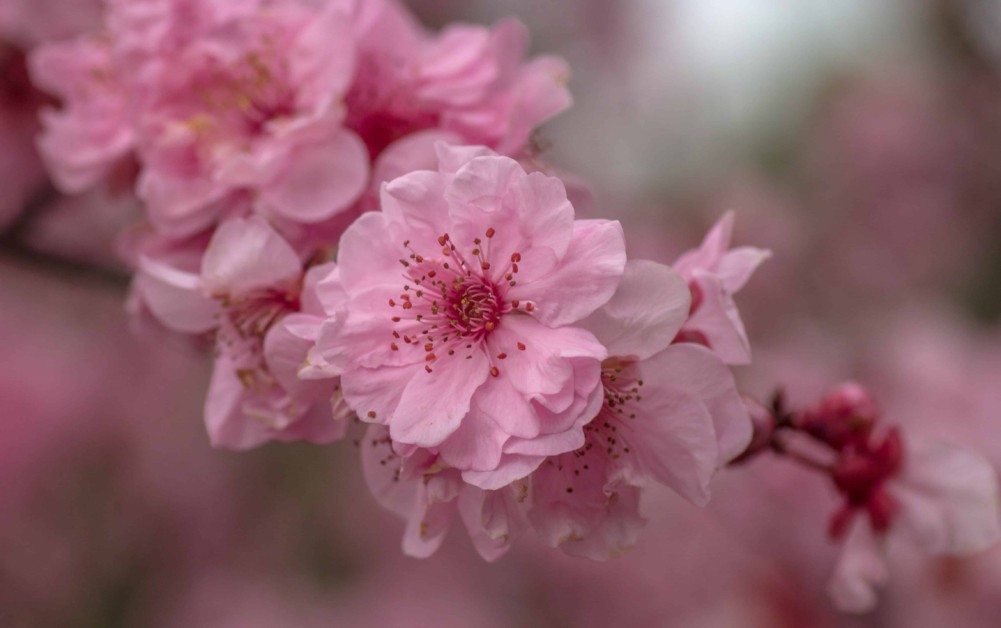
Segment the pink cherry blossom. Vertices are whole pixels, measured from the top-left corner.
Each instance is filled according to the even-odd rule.
[[[264,215],[302,223],[319,223],[350,207],[363,191],[368,180],[369,158],[359,137],[341,127],[344,96],[354,76],[355,49],[349,13],[339,2],[315,6],[296,1],[277,3],[144,0],[138,3],[112,2],[107,9],[105,33],[41,48],[34,57],[34,73],[40,84],[63,100],[63,108],[45,113],[46,132],[39,144],[61,188],[78,193],[103,178],[121,160],[134,154],[141,166],[136,189],[157,229],[176,236],[195,234],[248,203]]]
[[[599,560],[612,558],[631,548],[645,519],[638,513],[640,489],[648,479],[668,485],[695,504],[704,505],[709,500],[709,483],[716,469],[745,450],[751,436],[750,420],[727,367],[707,349],[689,344],[671,344],[688,315],[691,297],[685,281],[668,266],[644,261],[631,261],[613,298],[583,323],[608,348],[609,356],[602,364],[603,406],[597,415],[585,428],[586,440],[580,449],[547,459],[531,477],[532,503],[529,518],[545,540],[567,552]]]
[[[771,254],[767,251],[751,247],[730,248],[734,217],[733,212],[727,212],[708,233],[699,248],[685,253],[676,260],[672,267],[688,282],[692,292],[692,309],[689,319],[682,328],[678,340],[706,345],[728,364],[748,364],[751,358],[749,341],[733,297],[747,282],[758,266]]]
[[[439,171],[418,171],[396,179],[382,188],[382,212],[363,215],[343,234],[338,254],[339,280],[345,296],[342,302],[325,304],[330,315],[316,342],[320,356],[341,371],[344,397],[363,419],[387,425],[395,442],[434,450],[446,466],[460,470],[464,480],[485,489],[502,487],[532,471],[546,456],[574,450],[584,443],[583,425],[593,417],[601,402],[600,372],[606,350],[591,333],[575,325],[610,298],[625,267],[624,241],[618,222],[576,219],[560,180],[538,173],[526,173],[517,162],[482,148],[455,148],[439,144]]]
[[[161,229],[173,233],[192,233],[212,224],[229,206],[247,196],[259,212],[303,223],[318,223],[349,207],[363,191],[368,175],[368,157],[358,137],[340,127],[343,111],[339,103],[353,76],[354,51],[347,14],[331,2],[322,9],[308,10],[298,3],[281,3],[224,23],[161,60],[170,66],[156,75],[157,83],[141,114],[139,152],[144,166],[138,182],[138,194],[147,202],[151,220]]]
[[[988,462],[972,452],[934,441],[923,441],[911,438],[901,448],[899,469],[889,468],[885,478],[874,477],[875,485],[866,494],[868,517],[855,517],[834,571],[829,586],[829,593],[840,610],[865,613],[876,606],[877,590],[886,584],[890,571],[886,562],[885,547],[897,543],[906,543],[932,555],[966,555],[983,551],[1001,539],[1001,500],[996,473]],[[857,509],[859,483],[856,478],[848,508]],[[880,502],[886,506],[874,508]]]
[[[570,73],[566,63],[555,57],[545,56],[524,61],[528,40],[524,27],[516,20],[504,20],[491,29],[457,24],[432,37],[394,0],[375,0],[357,5],[354,29],[359,45],[359,69],[347,99],[349,127],[357,131],[374,155],[399,138],[422,129],[435,128],[461,136],[469,144],[483,144],[503,154],[513,154],[524,149],[535,127],[569,107],[571,100],[566,85]]]
[[[331,264],[314,267],[305,272],[298,254],[260,217],[224,221],[202,253],[196,243],[155,256],[141,256],[135,288],[152,313],[169,328],[185,333],[215,332],[218,355],[205,409],[206,421],[213,444],[236,448],[252,447],[269,439],[326,442],[343,437],[347,422],[338,420],[347,409],[332,418],[329,400],[338,386],[335,378],[316,381],[299,379],[298,371],[312,345],[312,337],[303,337],[303,323],[323,312],[316,292],[319,281],[334,269]],[[196,259],[200,261],[200,272],[190,270]]]

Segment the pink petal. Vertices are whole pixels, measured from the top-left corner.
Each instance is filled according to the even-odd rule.
[[[228,187],[201,176],[176,176],[170,171],[171,167],[156,167],[149,164],[140,173],[136,186],[136,194],[146,203],[150,221],[161,231],[176,236],[184,236],[196,233],[211,226],[219,217],[227,197],[232,191]],[[184,157],[169,157],[173,160],[182,161]],[[176,167],[186,169],[186,165]]]
[[[376,285],[389,285],[398,290],[401,285],[399,260],[403,255],[402,243],[403,236],[398,243],[385,235],[394,232],[386,216],[381,213],[373,212],[361,215],[345,232],[340,239],[337,260],[341,285],[348,295],[359,293],[369,289]]]
[[[469,484],[484,490],[498,490],[526,477],[533,473],[545,460],[545,456],[530,456],[515,454],[504,454],[495,469],[487,471],[466,470],[462,472],[462,479]]]
[[[995,544],[1001,537],[1001,494],[999,490],[997,474],[988,461],[975,453],[943,443],[911,439],[907,443],[904,466],[901,476],[893,483],[893,495],[901,504],[900,516],[903,529],[924,551],[935,554],[965,555],[982,551]]]
[[[349,18],[343,6],[336,3],[328,3],[301,33],[289,55],[290,82],[298,87],[297,96],[301,107],[322,111],[332,105],[335,98],[340,97],[349,87],[355,68],[355,44],[350,28]]]
[[[684,325],[682,330],[694,330],[703,334],[708,341],[711,349],[727,364],[736,365],[748,364],[751,360],[750,344],[737,308],[731,295],[724,290],[721,280],[716,276],[696,270],[694,279],[702,295],[702,300],[699,306]]]
[[[610,355],[624,357],[646,358],[669,346],[688,317],[691,303],[691,293],[686,282],[668,266],[645,260],[630,260],[626,265],[624,274],[614,295],[606,304],[583,321],[581,325],[593,332],[599,341],[606,346]]]
[[[430,171],[416,171],[397,178],[383,185],[380,201],[380,206],[388,221],[398,224],[406,234],[406,239],[414,242],[413,248],[427,255],[437,255],[441,248],[436,238],[450,231],[451,224],[448,213],[448,206],[442,196],[446,181],[445,175]],[[396,258],[408,252],[403,248],[401,238]]]
[[[438,129],[429,129],[407,135],[387,146],[376,159],[373,169],[373,185],[378,188],[381,184],[415,171],[432,171],[438,169],[439,159],[436,147],[438,143],[455,143],[461,141],[459,135]]]
[[[497,153],[482,145],[460,145],[456,142],[447,142],[443,141],[435,143],[435,150],[438,161],[438,169],[441,173],[454,174],[473,159],[480,157],[497,156]]]
[[[200,277],[195,274],[178,270],[146,256],[141,256],[139,260],[139,271],[136,276],[136,285],[141,296],[151,312],[167,327],[177,332],[197,334],[205,332],[217,327],[220,308],[217,302],[202,293]]]
[[[418,64],[417,69],[419,84],[416,96],[433,107],[460,107],[474,104],[484,97],[485,91],[497,78],[499,70],[489,57],[489,32],[484,28],[459,25],[446,28],[428,50]]]
[[[289,285],[297,280],[302,268],[298,256],[288,243],[260,217],[231,219],[221,224],[215,232],[202,260],[202,285],[210,294],[217,295],[241,294],[256,288]]]
[[[569,477],[570,462],[565,457],[550,464],[543,464],[532,476],[532,499],[528,517],[534,528],[546,543],[569,554],[586,557],[596,561],[604,561],[621,555],[632,547],[645,521],[639,513],[639,489],[610,476],[599,459],[592,459],[589,472],[594,474],[592,481],[581,481],[578,476]],[[568,486],[573,486],[573,492],[567,493]]]
[[[266,334],[263,345],[264,358],[270,372],[294,401],[304,405],[310,405],[316,402],[329,401],[337,384],[335,380],[301,380],[298,374],[313,343],[291,333],[287,325],[292,315],[275,324]]]
[[[369,157],[364,143],[354,134],[345,130],[337,130],[325,141],[299,147],[290,154],[285,171],[262,188],[260,197],[265,206],[284,218],[304,223],[315,223],[327,219],[348,208],[364,191],[369,173]]]
[[[341,386],[344,397],[350,407],[355,410],[361,419],[369,422],[386,423],[398,405],[403,392],[411,378],[420,370],[422,375],[424,370],[417,366],[412,367],[383,367],[376,369],[357,368],[344,372],[341,377]]]
[[[454,180],[445,190],[454,226],[451,236],[456,245],[471,249],[475,239],[483,239],[488,229],[493,234],[484,245],[484,254],[493,265],[492,278],[500,283],[510,267],[514,253],[521,258],[517,279],[519,283],[532,282],[549,273],[559,259],[565,255],[573,234],[573,208],[568,201],[565,188],[559,179],[538,173],[526,174],[518,163],[504,157],[480,157],[472,160],[458,171]]]
[[[642,368],[645,384],[642,389],[642,400],[636,403],[637,417],[626,424],[634,433],[623,433],[639,460],[643,470],[697,505],[704,506],[710,500],[709,484],[718,466],[716,436],[712,418],[706,408],[697,398],[673,386],[671,380],[655,370]]]
[[[502,200],[517,177],[525,175],[523,168],[514,160],[501,156],[485,156],[473,158],[459,168],[445,191],[445,198],[453,209],[453,221],[470,221],[478,224],[484,217],[496,214],[503,210]],[[469,219],[469,209],[479,210],[475,218]],[[479,229],[475,228],[475,236],[480,237]]]
[[[253,448],[269,440],[268,428],[263,422],[248,418],[244,412],[243,405],[246,389],[236,376],[236,365],[224,357],[219,357],[216,361],[206,398],[204,411],[206,426],[212,446],[240,450]]]
[[[734,294],[743,288],[760,265],[771,256],[771,251],[750,247],[740,247],[727,252],[721,259],[716,272],[721,279],[725,291]]]
[[[417,483],[412,481],[401,481],[400,473],[403,462],[395,453],[389,440],[389,429],[381,425],[370,425],[367,430],[360,449],[363,476],[370,491],[380,505],[402,517],[407,518],[417,505]]]
[[[338,280],[330,280],[331,276],[337,273],[337,268],[333,261],[310,267],[304,276],[302,293],[300,300],[302,313],[318,316],[326,314],[328,306],[333,310],[347,299]],[[315,339],[315,335],[311,339]]]
[[[730,245],[735,217],[733,210],[726,212],[708,232],[699,248],[688,252],[679,257],[671,266],[685,278],[690,278],[692,273],[698,269],[714,272]]]
[[[877,590],[885,585],[888,579],[888,573],[882,549],[867,521],[860,517],[856,517],[842,550],[828,585],[828,592],[835,606],[843,612],[864,613],[874,609],[878,599]]]
[[[415,337],[420,333],[421,325],[414,320],[393,324],[390,319],[391,313],[387,303],[389,299],[398,298],[400,291],[398,286],[380,286],[354,296],[349,303],[329,316],[321,326],[316,340],[318,353],[329,364],[343,370],[358,367],[400,366],[405,365],[423,364],[426,356],[423,352],[408,350],[392,350],[390,345],[394,342],[393,331]],[[415,347],[402,347],[410,350]]]
[[[569,358],[590,358],[598,363],[606,357],[606,350],[590,332],[574,327],[549,328],[529,316],[518,314],[509,314],[503,318],[489,340],[490,351],[494,355],[505,353],[507,358],[496,361],[500,376],[509,380],[514,389],[532,398],[562,392],[573,376],[573,365]]]
[[[504,154],[510,154],[522,149],[536,127],[570,107],[573,101],[567,86],[570,76],[570,68],[564,60],[557,57],[546,56],[533,59],[520,70],[513,92],[511,105],[506,117],[506,127],[502,138],[497,144],[497,150]]]
[[[566,255],[560,260],[559,265],[544,277],[534,281],[519,284],[509,291],[510,298],[534,302],[536,309],[535,316],[546,325],[555,327],[572,323],[589,315],[609,300],[614,293],[624,272],[626,260],[624,239],[620,223],[613,221],[589,220],[577,220],[573,226],[573,237]]]
[[[457,483],[441,477],[441,474],[436,474],[426,482],[418,482],[417,495],[417,506],[409,518],[404,535],[402,549],[405,554],[417,558],[426,558],[433,554],[440,547],[457,512]],[[441,491],[441,484],[448,484],[448,490]]]
[[[403,392],[399,404],[390,419],[390,429],[394,440],[424,447],[433,447],[439,445],[458,428],[460,423],[469,411],[471,398],[476,390],[489,376],[489,366],[485,353],[475,350],[470,353],[471,360],[442,359],[432,363],[433,372],[429,373],[421,369],[413,376]]]
[[[473,487],[465,486],[458,496],[458,509],[461,518],[477,551],[483,559],[489,562],[495,561],[510,549],[512,538],[519,529],[520,515],[517,511],[517,506],[508,491],[484,491]]]
[[[462,419],[458,426],[438,448],[443,462],[453,468],[468,470],[492,471],[501,463],[503,445],[509,437],[498,423],[491,417],[473,407]]]
[[[505,377],[491,377],[477,390],[472,399],[472,406],[475,411],[486,416],[507,435],[523,438],[533,438],[541,432],[539,418],[526,398],[512,386],[510,379]]]
[[[723,362],[711,352],[703,347],[689,344],[674,345],[642,362],[642,369],[647,378],[688,394],[704,404],[712,418],[718,447],[718,461],[721,466],[726,464],[744,451],[750,442],[752,435],[752,425],[746,408],[737,392],[732,374]]]

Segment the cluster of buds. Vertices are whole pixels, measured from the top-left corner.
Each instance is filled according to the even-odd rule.
[[[744,463],[768,452],[828,476],[841,502],[829,519],[828,533],[832,540],[843,543],[843,552],[830,583],[830,594],[843,610],[861,611],[870,609],[876,602],[875,588],[884,585],[889,573],[883,561],[886,543],[897,538],[931,554],[965,554],[981,551],[995,542],[1000,532],[998,523],[999,491],[996,477],[989,463],[972,452],[904,434],[899,426],[885,426],[877,404],[867,389],[856,383],[844,383],[814,404],[798,410],[789,410],[781,392],[774,395],[769,408],[745,397],[755,431],[751,444],[735,464]]]

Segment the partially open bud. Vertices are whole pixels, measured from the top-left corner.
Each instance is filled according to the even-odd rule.
[[[850,445],[860,446],[866,443],[879,416],[876,405],[869,393],[859,384],[849,382],[840,386],[814,406],[798,413],[794,419],[795,425],[817,439],[836,449],[842,449]]]

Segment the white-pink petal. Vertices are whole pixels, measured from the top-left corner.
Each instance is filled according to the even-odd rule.
[[[231,219],[221,224],[213,235],[202,261],[201,271],[203,291],[212,296],[238,295],[254,289],[268,287],[286,287],[297,280],[302,270],[301,263],[294,249],[265,221],[258,217]]]
[[[840,555],[828,584],[828,593],[836,607],[843,612],[862,613],[874,610],[878,600],[878,590],[885,586],[889,576],[884,554],[884,551],[866,519],[857,516],[841,549]]]
[[[669,346],[688,317],[691,303],[691,294],[687,284],[681,276],[668,266],[647,260],[629,260],[626,265],[624,274],[615,293],[607,303],[584,320],[581,325],[592,332],[600,342],[606,346],[610,355],[621,357],[647,358]]]
[[[921,440],[909,437],[902,472],[893,482],[893,494],[900,504],[899,523],[903,532],[925,551],[934,554],[965,555],[982,551],[1001,540],[1001,493],[996,472],[989,462],[974,452],[939,442]]]
[[[626,263],[625,244],[621,225],[616,221],[592,220],[576,220],[573,226],[573,236],[567,252],[555,268],[544,276],[535,280],[517,284],[508,294],[511,298],[534,302],[536,310],[535,316],[546,325],[556,327],[571,324],[589,315],[607,302],[614,293],[623,274]]]

